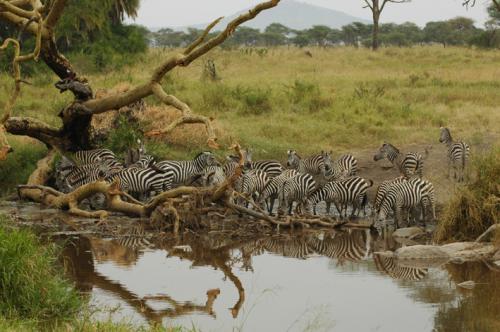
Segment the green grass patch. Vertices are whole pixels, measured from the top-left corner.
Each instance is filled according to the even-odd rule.
[[[21,230],[9,227],[5,217],[1,217],[0,224],[0,316],[7,318],[35,320],[39,321],[64,320],[74,316],[82,307],[83,302],[77,291],[73,288],[71,284],[62,277],[62,271],[56,267],[55,260],[57,256],[57,248],[53,245],[41,245],[34,234],[27,230]]]

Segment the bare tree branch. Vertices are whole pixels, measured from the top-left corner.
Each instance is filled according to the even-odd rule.
[[[224,18],[222,17],[217,18],[219,19],[214,20],[211,24],[207,26],[202,34],[193,42],[189,45],[188,46],[183,53],[184,54],[188,54],[200,44],[204,41],[206,37],[213,28],[216,25]]]
[[[67,0],[55,0],[51,7],[49,12],[44,21],[44,26],[49,29],[53,29],[62,15],[66,4]]]

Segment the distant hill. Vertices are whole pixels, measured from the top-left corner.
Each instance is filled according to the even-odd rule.
[[[290,28],[298,30],[308,29],[315,25],[325,25],[331,28],[339,28],[353,22],[357,22],[370,23],[370,21],[349,15],[343,12],[292,0],[284,0],[275,8],[260,13],[257,17],[242,25],[263,30],[269,25],[273,23],[280,23]],[[214,30],[221,30],[230,21],[242,13],[247,12],[244,10],[227,17],[226,17],[218,24]],[[210,23],[205,23],[182,27],[174,27],[178,30],[183,30],[191,27],[201,29],[205,28]]]

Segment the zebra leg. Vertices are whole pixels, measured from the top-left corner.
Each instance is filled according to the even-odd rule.
[[[400,207],[396,207],[394,215],[394,219],[396,228],[397,230],[399,227],[400,221],[402,216],[402,212]]]
[[[275,201],[275,198],[274,197],[270,197],[269,200],[269,214],[271,215],[273,213],[273,209]]]
[[[331,202],[327,201],[326,204],[326,214],[328,215],[330,214]]]

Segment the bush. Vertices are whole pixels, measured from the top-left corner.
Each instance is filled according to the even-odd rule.
[[[318,84],[310,82],[298,80],[295,80],[294,85],[288,86],[286,92],[289,99],[292,104],[294,111],[300,111],[305,110],[310,112],[314,112],[318,111],[322,108],[328,107],[331,103],[331,99],[323,97],[320,89]]]
[[[8,227],[5,217],[1,217],[0,224],[0,315],[9,318],[33,319],[38,320],[63,320],[73,316],[81,309],[82,301],[77,292],[70,283],[62,278],[62,272],[55,267],[56,248],[52,245],[46,246],[39,243],[34,234],[26,230],[12,229]]]
[[[272,93],[271,89],[248,87],[237,86],[232,92],[232,96],[237,100],[241,102],[240,111],[243,114],[249,114],[258,115],[266,113],[272,111],[272,106],[271,101]]]
[[[127,152],[130,147],[136,146],[137,140],[143,138],[143,134],[138,123],[130,122],[125,115],[120,115],[118,118],[118,124],[115,129],[111,130],[105,143],[104,141],[104,146],[117,154],[122,154]]]
[[[498,196],[498,180],[500,177],[500,148],[496,147],[488,154],[482,156],[478,156],[474,161],[473,165],[475,172],[475,177],[473,181],[464,186],[459,188],[457,193],[450,201],[443,211],[443,217],[436,230],[435,236],[435,240],[440,242],[445,241],[461,241],[474,240],[493,224],[497,222],[500,214],[500,204]]]
[[[13,191],[16,185],[26,183],[29,176],[36,168],[36,162],[44,156],[46,149],[40,144],[33,144],[19,143],[11,139],[11,143],[14,151],[8,155],[8,158],[0,163],[0,182],[2,185],[0,190],[0,194],[5,194]]]

